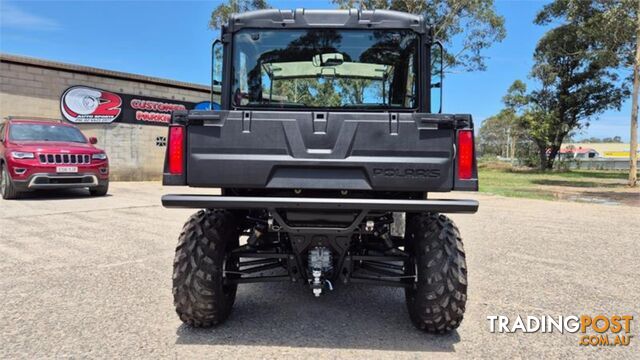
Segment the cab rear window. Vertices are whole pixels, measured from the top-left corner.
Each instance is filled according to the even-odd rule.
[[[234,35],[233,88],[232,100],[235,107],[321,108],[358,109],[385,108],[410,109],[417,107],[416,86],[419,36],[411,30],[348,30],[326,29],[291,30],[260,30],[244,29]]]

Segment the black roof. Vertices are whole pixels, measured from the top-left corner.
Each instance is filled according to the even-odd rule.
[[[410,29],[419,33],[426,33],[428,29],[423,16],[388,10],[319,10],[301,9],[289,10],[267,9],[235,14],[231,15],[225,30],[229,32],[235,32],[244,28],[344,28],[348,29],[369,28],[378,29],[382,28],[393,29]]]

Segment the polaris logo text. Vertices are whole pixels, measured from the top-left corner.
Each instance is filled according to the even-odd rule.
[[[417,169],[409,168],[405,169],[391,168],[374,168],[373,171],[374,176],[396,177],[419,178],[436,178],[440,177],[440,169]]]

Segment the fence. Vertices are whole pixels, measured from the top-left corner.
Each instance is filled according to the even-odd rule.
[[[595,158],[591,159],[574,159],[570,161],[566,161],[565,164],[571,169],[598,170],[629,170],[630,166],[630,162],[629,159],[619,158],[621,159],[603,158]],[[640,168],[640,161],[638,161],[639,166]]]

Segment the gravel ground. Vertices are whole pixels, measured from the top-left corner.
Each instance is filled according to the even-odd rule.
[[[174,313],[170,291],[173,251],[181,226],[192,211],[163,209],[159,203],[160,194],[182,189],[164,189],[157,183],[113,183],[109,197],[91,198],[80,192],[32,195],[20,201],[0,201],[0,358],[86,357],[197,358],[309,358],[443,358],[600,357],[639,358],[640,248],[640,211],[633,207],[506,198],[475,194],[444,194],[448,197],[472,197],[480,200],[480,211],[475,215],[453,215],[465,240],[469,271],[469,298],[465,320],[457,332],[441,337],[416,332],[407,317],[402,290],[357,286],[342,287],[316,300],[305,286],[285,283],[247,285],[240,288],[233,314],[225,324],[217,329],[197,330],[182,325]],[[635,315],[630,347],[579,347],[577,334],[493,334],[488,331],[487,315],[595,315],[600,313]]]

